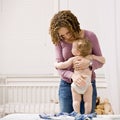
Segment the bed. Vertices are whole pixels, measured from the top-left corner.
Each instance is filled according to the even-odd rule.
[[[47,120],[45,119],[40,118],[40,114],[10,114],[2,118],[0,118],[0,120]],[[97,117],[93,117],[92,119],[89,120],[120,120],[120,115],[97,115]],[[75,117],[72,117],[65,115],[64,116],[60,117],[62,116],[56,117],[51,117],[51,119],[49,120],[75,120]],[[79,120],[84,120],[82,119],[76,119]]]

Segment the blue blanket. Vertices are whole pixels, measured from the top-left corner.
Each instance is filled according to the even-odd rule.
[[[77,113],[73,111],[72,113],[66,113],[64,112],[56,114],[42,114],[38,115],[41,116],[39,117],[45,120],[51,120],[55,119],[55,118],[60,120],[60,119],[64,118],[68,119],[67,118],[70,120],[92,120],[92,118],[97,116],[97,114],[96,113],[86,114],[77,114]]]

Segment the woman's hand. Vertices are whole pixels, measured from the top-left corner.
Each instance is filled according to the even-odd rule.
[[[74,66],[75,70],[80,70],[88,68],[90,64],[90,60],[86,58],[80,58],[74,61]]]
[[[74,74],[73,73],[72,78],[73,81],[77,86],[81,87],[79,86],[85,86],[86,84],[86,80],[87,76],[86,75]]]

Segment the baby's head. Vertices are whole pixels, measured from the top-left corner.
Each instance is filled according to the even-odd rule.
[[[84,57],[91,54],[92,50],[92,46],[90,41],[86,38],[81,38],[77,39],[77,40],[73,42],[72,49],[72,54],[75,56],[79,56],[79,55]]]

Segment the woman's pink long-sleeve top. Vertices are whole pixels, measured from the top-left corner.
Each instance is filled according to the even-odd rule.
[[[65,41],[60,41],[60,43],[59,44],[55,46],[56,57],[56,61],[59,62],[63,62],[67,60],[68,59],[73,56],[71,52],[72,46],[72,44],[64,42]],[[86,37],[91,41],[93,49],[92,47],[92,54],[99,56],[102,56],[101,50],[99,44],[98,40],[96,36],[93,32],[85,30],[84,29],[85,34],[85,38]],[[61,78],[62,79],[69,83],[73,82],[71,81],[71,77],[73,73],[73,69],[71,65],[69,68],[63,70],[59,70],[57,69],[59,74]],[[92,80],[95,80],[96,75],[95,74],[94,70],[102,67],[103,65],[103,64],[97,61],[93,60],[92,63],[93,61],[92,68]]]

